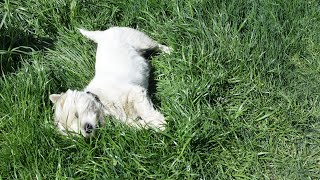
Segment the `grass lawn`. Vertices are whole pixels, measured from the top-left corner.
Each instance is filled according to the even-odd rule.
[[[181,1],[131,0],[127,1],[107,0],[0,0],[0,179],[170,179],[320,179],[320,4],[318,0],[266,0],[262,1],[240,0],[189,0]],[[112,26],[127,26],[141,30],[156,40],[173,48],[174,52],[170,55],[154,56],[151,63],[154,70],[151,93],[156,106],[166,117],[167,127],[164,132],[132,129],[107,117],[107,126],[100,129],[97,137],[89,140],[79,137],[66,137],[59,135],[54,127],[52,105],[48,97],[52,93],[59,93],[69,89],[83,89],[94,75],[95,44],[80,35],[76,28],[81,27],[89,30],[106,29]]]

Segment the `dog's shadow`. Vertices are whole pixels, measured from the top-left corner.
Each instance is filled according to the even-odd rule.
[[[156,78],[155,68],[153,67],[151,62],[153,57],[160,55],[161,52],[159,50],[155,49],[147,49],[149,50],[144,50],[141,54],[146,60],[147,58],[148,64],[149,62],[150,69],[149,82],[148,80],[149,85],[148,90],[148,94],[151,100],[155,106],[159,106],[161,102],[160,103],[160,99],[156,97],[157,88],[157,84],[158,82]]]
[[[156,80],[155,70],[153,66],[151,66],[149,79],[149,83],[148,92],[149,96],[152,101],[154,105],[159,106],[160,104],[161,103],[159,98],[157,98],[156,94],[157,90],[157,86],[158,80]]]

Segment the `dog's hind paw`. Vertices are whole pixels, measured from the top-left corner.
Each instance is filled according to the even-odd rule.
[[[159,45],[159,50],[167,54],[172,54],[170,53],[174,50],[172,48],[164,45]]]

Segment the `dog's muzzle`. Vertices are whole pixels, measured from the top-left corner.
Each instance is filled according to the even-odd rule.
[[[93,128],[92,124],[88,123],[85,123],[84,128],[84,129],[87,134],[91,134],[93,132]]]

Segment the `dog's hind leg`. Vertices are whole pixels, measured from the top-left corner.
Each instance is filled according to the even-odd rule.
[[[122,39],[125,41],[138,51],[142,52],[145,51],[158,51],[163,52],[169,54],[172,50],[172,49],[164,45],[163,45],[152,39],[144,33],[134,29],[125,27],[115,27],[114,29],[119,31],[121,34]]]

